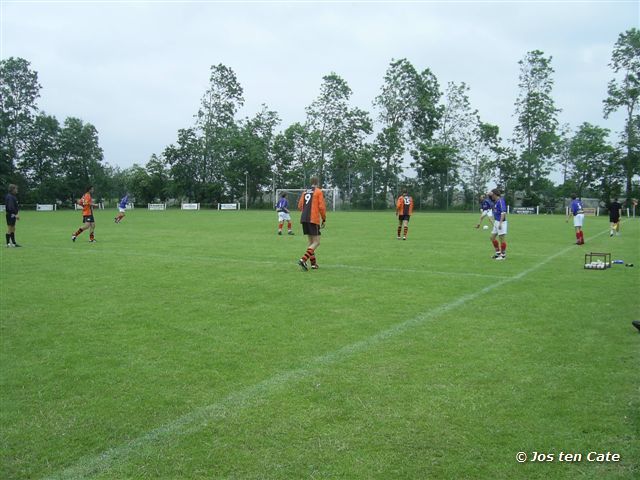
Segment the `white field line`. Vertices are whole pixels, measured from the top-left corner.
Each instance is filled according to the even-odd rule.
[[[130,441],[106,450],[99,454],[87,456],[80,459],[72,466],[44,478],[48,480],[86,479],[103,474],[113,468],[126,462],[129,457],[138,452],[151,447],[156,443],[169,442],[174,437],[200,431],[217,418],[224,418],[231,412],[242,409],[256,399],[270,394],[288,384],[310,376],[314,371],[339,363],[354,355],[371,349],[388,339],[396,337],[441,315],[483,296],[490,291],[523,278],[568,252],[579,247],[573,245],[555,253],[537,264],[513,276],[498,281],[473,293],[462,296],[450,302],[422,313],[413,318],[393,326],[367,338],[308,361],[296,369],[277,374],[263,381],[234,392],[214,403],[197,409]],[[607,230],[588,238],[591,240],[609,232]]]
[[[44,246],[38,248],[45,249],[54,249],[58,252],[63,251],[89,255],[95,255],[101,252],[104,253],[108,250],[116,256],[122,257],[126,256],[148,258],[158,258],[172,261],[176,260],[205,262],[206,261],[223,263],[228,262],[270,266],[286,266],[295,270],[300,270],[293,259],[290,266],[281,260],[260,260],[245,258],[219,257],[214,256],[192,255],[174,255],[146,253],[125,252],[113,249],[75,249],[71,247],[65,248],[57,248]],[[371,267],[342,264],[338,264],[322,263],[322,269],[340,269],[379,272],[402,273],[432,275],[452,276],[456,277],[465,276],[496,279],[509,277],[502,275],[496,275],[467,272],[437,271],[426,269],[409,269],[389,267]]]

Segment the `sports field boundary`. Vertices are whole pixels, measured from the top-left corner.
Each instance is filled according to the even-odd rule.
[[[381,331],[369,337],[308,361],[298,368],[277,374],[260,382],[241,389],[228,395],[217,402],[197,409],[150,431],[139,437],[94,455],[89,455],[80,459],[73,465],[58,472],[42,478],[49,480],[57,480],[86,479],[106,472],[118,465],[125,463],[130,456],[160,443],[169,442],[174,437],[200,431],[216,418],[222,418],[247,406],[257,399],[269,395],[288,384],[308,377],[318,370],[339,363],[352,356],[369,350],[389,339],[399,336],[440,316],[472,301],[500,287],[520,280],[543,267],[557,258],[579,247],[572,245],[553,254],[542,261],[514,275],[497,281],[472,293],[460,296],[452,301],[423,312],[412,318]],[[592,240],[609,232],[609,228],[588,238]]]

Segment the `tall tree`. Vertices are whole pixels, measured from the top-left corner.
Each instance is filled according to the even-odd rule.
[[[316,161],[316,172],[322,184],[327,183],[325,172],[328,163],[333,160],[337,150],[344,144],[344,136],[347,129],[347,120],[349,112],[349,102],[352,92],[346,81],[336,73],[333,72],[322,77],[322,84],[320,88],[320,94],[307,108],[307,128],[309,132],[308,140]]]
[[[68,117],[65,122],[60,134],[60,149],[61,155],[60,168],[66,185],[65,198],[71,200],[78,198],[89,184],[94,184],[102,175],[103,150],[99,145],[98,132],[94,126],[77,118]],[[96,185],[96,193],[101,196],[105,194]]]
[[[230,160],[225,171],[225,179],[230,191],[232,198],[238,198],[242,196],[242,192],[246,192],[250,204],[254,203],[261,193],[269,189],[272,183],[271,166],[273,162],[273,146],[276,126],[281,122],[275,111],[269,110],[267,106],[263,105],[261,110],[251,119],[246,119],[241,125],[234,140]]]
[[[438,104],[440,94],[437,80],[428,68],[420,74],[407,59],[393,60],[386,71],[380,95],[373,101],[379,112],[378,117],[382,124],[382,129],[377,136],[375,152],[380,156],[379,161],[383,166],[384,195],[396,183],[402,170],[401,166],[407,149],[417,152],[426,148],[438,126],[442,112]],[[423,144],[421,148],[417,148],[419,144]]]
[[[0,183],[16,182],[16,166],[26,148],[29,134],[35,118],[37,110],[36,101],[40,94],[41,87],[38,82],[37,73],[31,70],[29,62],[21,58],[11,57],[0,61]]]
[[[619,35],[613,50],[610,66],[617,77],[611,80],[608,85],[608,96],[604,101],[604,114],[605,118],[620,109],[625,109],[625,128],[621,139],[626,151],[623,163],[627,201],[631,201],[632,193],[632,179],[634,175],[640,173],[640,115],[638,111],[638,103],[640,96],[640,30],[633,28]]]
[[[27,187],[30,191],[31,200],[35,202],[53,202],[62,197],[58,195],[61,186],[60,169],[60,159],[61,155],[60,142],[61,128],[58,121],[55,117],[40,113],[35,118],[29,133],[29,140],[26,145],[24,153],[18,167],[27,183]]]
[[[219,64],[210,68],[209,87],[203,96],[201,102],[201,106],[196,116],[196,126],[203,139],[203,155],[200,159],[201,163],[197,168],[201,181],[209,185],[207,196],[223,189],[223,172],[228,161],[232,140],[237,128],[235,116],[244,103],[243,90],[233,70],[223,64]]]
[[[519,61],[520,69],[519,82],[520,94],[515,104],[516,108],[517,124],[515,128],[513,140],[518,149],[517,168],[518,187],[525,191],[525,201],[536,203],[534,188],[536,182],[545,178],[550,172],[549,162],[556,150],[558,139],[556,130],[558,125],[557,115],[560,110],[556,108],[552,95],[554,81],[552,76],[554,71],[551,65],[552,57],[546,58],[541,50],[535,50],[527,53],[523,59]]]

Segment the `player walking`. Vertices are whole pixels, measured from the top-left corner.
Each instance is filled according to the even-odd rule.
[[[485,217],[491,222],[492,220],[492,216],[493,202],[485,195],[480,195],[480,205],[481,213],[479,221],[475,228],[477,229],[481,227],[482,222]]]
[[[505,199],[501,197],[501,193],[499,189],[496,188],[491,191],[489,195],[493,203],[493,209],[494,221],[492,233],[490,239],[494,247],[495,251],[493,258],[496,260],[505,260],[507,246],[505,238],[507,234],[507,211]]]
[[[614,234],[619,235],[620,225],[620,218],[621,214],[622,206],[617,199],[613,199],[609,206],[609,219],[611,224],[610,233],[611,238]]]
[[[320,243],[321,228],[324,228],[326,220],[326,207],[322,190],[318,187],[319,179],[315,176],[310,178],[311,187],[303,193],[298,202],[298,209],[301,210],[301,222],[304,234],[308,236],[308,245],[305,254],[299,259],[298,264],[304,271],[308,271],[307,260],[310,260],[312,269],[318,269],[315,251],[318,247]]]
[[[121,222],[121,220],[125,217],[126,213],[126,210],[128,202],[128,194],[125,194],[125,195],[120,201],[118,205],[119,212],[117,216],[114,218],[114,222],[117,224]]]
[[[8,187],[8,192],[5,197],[5,207],[7,228],[6,239],[7,247],[21,247],[21,245],[17,244],[15,238],[15,233],[16,223],[19,218],[19,204],[16,196],[18,192],[18,187],[14,184],[10,184]]]
[[[582,228],[584,221],[584,212],[581,200],[577,198],[577,194],[572,194],[571,197],[572,201],[569,210],[566,220],[567,223],[571,214],[573,217],[573,223],[575,228],[576,242],[577,245],[584,245],[584,236]]]
[[[291,218],[289,209],[289,205],[286,192],[283,192],[275,207],[277,211],[278,215],[278,235],[282,235],[283,224],[285,220],[287,221],[288,235],[294,235],[292,228]]]
[[[93,212],[93,208],[99,206],[93,203],[92,195],[93,191],[93,186],[88,186],[82,198],[78,201],[78,205],[83,206],[82,216],[83,214],[83,226],[78,229],[71,238],[74,243],[76,239],[84,230],[90,229],[90,237],[89,242],[93,243],[96,242],[94,235],[95,223]]]
[[[396,205],[396,214],[398,218],[397,237],[398,240],[406,240],[408,232],[408,224],[413,211],[414,202],[412,197],[408,194],[407,189],[403,189],[402,194],[398,198]],[[401,233],[404,228],[403,236],[401,238]]]

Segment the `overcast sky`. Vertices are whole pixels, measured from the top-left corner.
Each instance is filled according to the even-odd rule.
[[[498,125],[503,139],[512,136],[514,103],[518,94],[518,63],[528,51],[538,49],[553,58],[556,106],[562,109],[559,120],[574,128],[586,121],[612,129],[616,138],[624,123],[621,113],[605,121],[602,116],[602,102],[613,73],[608,65],[617,35],[640,24],[638,1],[434,2],[341,2],[81,1],[58,1],[0,0],[1,58],[21,57],[29,61],[42,87],[38,107],[62,122],[68,117],[77,117],[96,126],[106,162],[126,168],[135,163],[142,165],[176,140],[178,129],[191,127],[202,96],[208,85],[210,66],[221,63],[233,69],[244,90],[245,106],[238,117],[253,117],[264,103],[282,117],[281,129],[305,118],[305,109],[318,95],[323,76],[335,71],[353,90],[352,104],[376,115],[371,102],[379,94],[385,72],[392,59],[406,58],[419,70],[430,68],[443,88],[450,81],[469,84],[471,101],[484,121]]]

